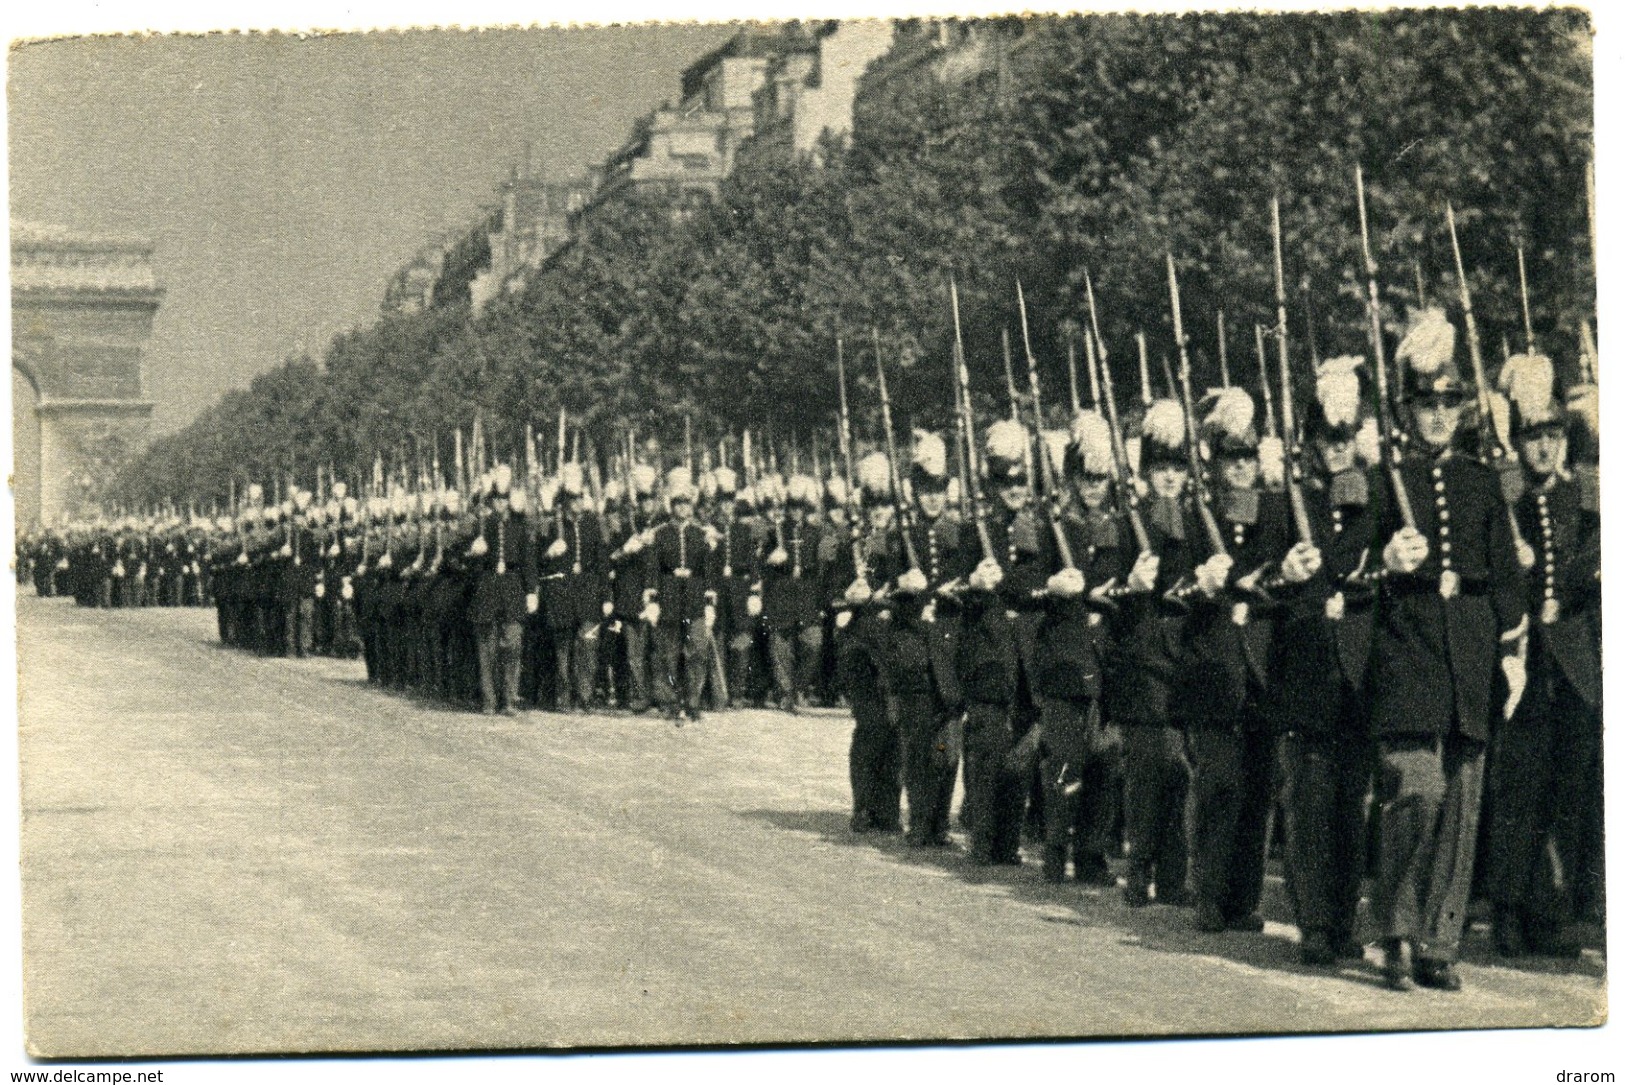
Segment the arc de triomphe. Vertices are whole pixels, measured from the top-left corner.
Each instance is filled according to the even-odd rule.
[[[12,369],[16,518],[17,527],[58,523],[94,506],[107,479],[146,441],[153,404],[146,396],[142,355],[163,293],[154,276],[150,241],[97,236],[14,221],[12,225]]]

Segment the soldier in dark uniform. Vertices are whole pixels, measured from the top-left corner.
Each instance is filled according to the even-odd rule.
[[[894,584],[885,664],[886,686],[893,700],[902,754],[902,781],[908,804],[908,843],[913,846],[947,846],[951,801],[958,772],[960,739],[954,736],[964,712],[964,700],[955,666],[959,617],[957,606],[939,592],[949,583],[969,574],[971,549],[963,545],[964,525],[948,516],[949,486],[946,445],[938,435],[920,431],[915,435],[909,481],[914,508],[910,522],[896,529],[909,532],[919,563],[918,580],[905,571]],[[908,552],[900,543],[893,552]]]
[[[701,700],[710,665],[710,632],[716,619],[715,548],[706,528],[694,518],[695,492],[688,467],[677,467],[667,477],[666,492],[672,518],[655,530],[646,554],[648,587],[645,592],[645,609],[654,631],[657,664],[653,688],[656,701],[671,719],[701,719]]]
[[[1253,427],[1254,404],[1247,391],[1232,386],[1218,393],[1203,427],[1218,468],[1214,514],[1225,549],[1211,552],[1194,571],[1195,590],[1186,597],[1192,609],[1185,626],[1176,694],[1193,770],[1191,786],[1191,876],[1199,931],[1262,931],[1258,908],[1262,895],[1274,765],[1272,738],[1262,709],[1272,628],[1265,606],[1250,588],[1288,549],[1286,510],[1281,495],[1259,490],[1258,438]]]
[[[1405,522],[1395,487],[1384,475],[1376,539],[1386,571],[1378,604],[1369,687],[1373,728],[1378,744],[1381,845],[1373,912],[1383,940],[1385,981],[1396,990],[1416,983],[1448,991],[1461,988],[1454,966],[1466,917],[1474,862],[1486,743],[1490,735],[1494,679],[1499,665],[1513,702],[1521,695],[1526,674],[1517,647],[1527,628],[1525,590],[1499,480],[1490,468],[1453,451],[1466,393],[1453,362],[1454,332],[1441,311],[1422,312],[1395,355],[1406,367],[1406,404],[1413,439],[1399,471],[1415,525]]]
[[[1151,491],[1142,516],[1150,547],[1121,572],[1121,591],[1114,596],[1116,611],[1111,615],[1112,647],[1105,683],[1107,715],[1124,729],[1124,832],[1128,855],[1125,901],[1130,908],[1149,905],[1153,886],[1158,904],[1188,905],[1186,885],[1188,858],[1184,820],[1190,773],[1173,690],[1187,609],[1168,597],[1173,587],[1187,580],[1194,565],[1194,531],[1186,510],[1188,478],[1185,415],[1178,401],[1163,398],[1150,404],[1140,425],[1139,464]]]
[[[1586,845],[1588,806],[1601,791],[1601,664],[1597,648],[1600,618],[1600,520],[1594,502],[1567,469],[1568,420],[1553,395],[1553,363],[1542,355],[1518,355],[1508,360],[1499,381],[1511,400],[1511,423],[1526,483],[1515,508],[1522,536],[1533,548],[1535,561],[1528,575],[1528,609],[1532,619],[1527,654],[1528,687],[1512,718],[1499,730],[1491,769],[1494,800],[1490,833],[1490,881],[1495,907],[1494,929],[1497,949],[1509,957],[1529,952],[1564,957],[1578,956],[1579,945],[1571,930],[1586,888],[1601,879]]]
[[[854,725],[848,760],[853,806],[851,825],[853,833],[901,831],[901,790],[899,736],[893,721],[885,666],[890,615],[875,595],[875,585],[883,586],[907,565],[892,553],[888,537],[894,507],[890,465],[885,454],[876,452],[858,462],[856,484],[866,521],[849,534],[829,565],[829,592],[834,600],[838,676],[853,713]]]
[[[656,472],[647,464],[636,464],[630,471],[633,492],[628,495],[620,521],[608,537],[612,614],[620,628],[620,639],[624,657],[624,682],[625,704],[635,714],[649,710],[652,696],[650,682],[651,627],[642,617],[646,604],[646,594],[652,586],[647,556],[643,552],[658,525],[659,513],[654,491]]]
[[[316,537],[310,527],[307,513],[312,499],[309,492],[301,490],[295,492],[284,528],[282,544],[277,553],[276,599],[281,620],[279,644],[281,655],[302,658],[311,652],[314,618],[314,589],[320,564],[320,555]]]
[[[1046,585],[1043,619],[1037,635],[1036,670],[1043,731],[1041,773],[1044,791],[1045,835],[1042,864],[1046,881],[1064,882],[1069,859],[1076,881],[1097,886],[1116,885],[1107,858],[1119,851],[1116,834],[1121,792],[1121,728],[1104,718],[1101,706],[1108,629],[1096,595],[1086,594],[1086,588],[1107,584],[1120,571],[1120,540],[1116,521],[1106,504],[1114,465],[1109,423],[1097,412],[1088,410],[1075,418],[1056,471],[1072,488],[1077,500],[1059,520],[1073,564],[1064,564],[1057,544],[1049,545],[1054,571]]]
[[[1265,707],[1280,738],[1287,877],[1301,938],[1300,954],[1305,965],[1324,966],[1363,956],[1363,947],[1355,937],[1365,845],[1365,801],[1372,773],[1372,746],[1365,689],[1373,622],[1371,574],[1378,566],[1372,551],[1372,480],[1357,462],[1355,438],[1361,424],[1359,357],[1341,357],[1322,362],[1303,428],[1310,450],[1300,490],[1312,538],[1300,541],[1286,554],[1274,592],[1281,602],[1270,665],[1272,680]]]
[[[760,627],[761,597],[757,589],[762,538],[760,524],[756,521],[750,492],[737,489],[737,477],[731,468],[717,468],[718,497],[713,523],[718,535],[718,625],[713,632],[713,640],[726,655],[727,685],[730,703],[736,707],[747,704],[756,680],[754,664]]]
[[[1028,438],[1023,426],[1002,420],[989,427],[986,448],[987,473],[998,500],[985,525],[994,555],[984,557],[967,578],[965,590],[958,594],[963,614],[955,661],[966,705],[963,743],[966,821],[971,834],[970,858],[982,864],[1020,864],[1019,848],[1029,776],[1007,761],[1012,748],[1036,720],[1031,673],[1037,624],[1038,591],[1044,587],[1047,574],[1037,523],[1030,508],[1026,466]]]
[[[476,532],[463,551],[463,561],[472,579],[468,618],[476,632],[482,711],[489,716],[500,710],[510,716],[518,714],[519,686],[524,616],[538,610],[537,571],[526,519],[511,510],[511,472],[504,464],[496,469],[485,493],[486,509],[477,519]]]
[[[822,582],[818,559],[819,530],[807,520],[822,495],[817,481],[806,475],[794,475],[787,481],[783,517],[776,519],[765,544],[771,548],[761,563],[762,619],[768,633],[774,688],[780,709],[796,713],[816,678],[822,651]]]
[[[603,617],[603,605],[608,602],[607,555],[601,523],[596,514],[582,506],[583,479],[580,464],[567,463],[562,467],[553,513],[553,527],[546,537],[538,536],[536,545],[542,552],[538,563],[543,615],[553,642],[558,711],[587,712],[592,704],[597,665],[597,631]]]

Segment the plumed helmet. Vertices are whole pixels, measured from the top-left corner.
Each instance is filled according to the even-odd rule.
[[[948,484],[947,448],[943,438],[936,434],[925,430],[915,429],[909,481],[916,490],[940,490]]]
[[[348,493],[347,485],[341,481],[333,484],[331,488],[331,495],[333,499],[342,502]]]
[[[1363,420],[1360,371],[1365,363],[1362,356],[1346,355],[1331,358],[1321,362],[1316,372],[1315,397],[1308,407],[1304,421],[1306,435],[1339,441],[1352,439]]]
[[[735,508],[736,513],[743,515],[754,511],[756,504],[756,494],[752,487],[746,486],[738,489],[734,494]]]
[[[215,521],[215,526],[220,532],[229,533],[235,529],[232,520],[228,517],[222,516]]]
[[[885,453],[876,451],[863,456],[856,465],[856,479],[865,500],[869,502],[889,499],[892,491],[890,463]]]
[[[1502,368],[1497,381],[1497,389],[1505,394],[1510,403],[1509,436],[1520,436],[1532,430],[1550,427],[1562,427],[1566,421],[1564,410],[1555,397],[1555,371],[1551,358],[1535,353],[1523,353],[1510,356]]]
[[[516,487],[510,493],[511,510],[516,513],[521,514],[527,512],[529,499],[525,487]]]
[[[257,483],[252,483],[248,485],[247,494],[247,502],[252,505],[259,505],[263,502],[264,494],[263,487]]]
[[[1230,386],[1210,393],[1207,398],[1208,412],[1202,423],[1201,433],[1215,456],[1245,456],[1257,454],[1258,437],[1253,425],[1256,407],[1251,395],[1242,387]]]
[[[1155,399],[1147,408],[1142,422],[1139,459],[1139,470],[1147,471],[1159,466],[1187,466],[1186,421],[1182,405],[1172,398]]]
[[[1440,395],[1461,395],[1465,391],[1454,358],[1456,331],[1443,310],[1435,306],[1412,312],[1404,336],[1395,351],[1395,364],[1403,371],[1407,396]]]
[[[719,466],[711,473],[718,494],[725,496],[733,496],[737,491],[739,483],[737,473],[731,468],[727,466]]]
[[[806,474],[794,474],[787,482],[786,497],[789,504],[811,509],[817,508],[820,502],[821,488],[816,480]]]
[[[604,489],[604,497],[607,504],[616,504],[623,500],[626,494],[626,489],[622,482],[619,478],[612,478],[606,482]]]
[[[572,461],[563,464],[560,469],[559,476],[560,491],[565,494],[579,497],[584,491],[584,478],[581,464]]]
[[[645,463],[638,463],[633,465],[630,473],[634,489],[638,497],[652,495],[659,475],[653,466]]]
[[[1095,409],[1080,411],[1072,422],[1068,442],[1065,449],[1064,470],[1069,477],[1080,477],[1085,475],[1102,476],[1111,475],[1113,468],[1112,436],[1109,422]]]
[[[690,470],[686,467],[680,465],[669,470],[665,479],[665,491],[668,503],[683,501],[691,503],[695,501],[695,489]]]
[[[446,488],[441,495],[441,507],[446,514],[451,517],[457,516],[461,510],[461,496],[455,488]]]
[[[511,495],[513,470],[506,462],[495,466],[491,474],[490,491],[493,497],[507,497]]]
[[[701,471],[696,482],[699,496],[702,501],[710,502],[717,496],[718,490],[715,479],[714,471]]]
[[[1002,419],[990,424],[986,437],[986,467],[989,478],[996,486],[1012,483],[1020,484],[1026,482],[1026,465],[1028,446],[1027,432],[1021,424],[1008,419]]]
[[[299,489],[294,491],[293,498],[294,505],[297,510],[302,511],[306,510],[310,505],[313,499],[313,494],[307,490]]]
[[[785,503],[787,496],[787,491],[784,479],[776,473],[764,473],[758,480],[755,487],[755,496],[758,507],[765,508]]]

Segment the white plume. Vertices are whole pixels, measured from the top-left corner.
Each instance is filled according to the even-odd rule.
[[[1238,385],[1216,391],[1212,398],[1212,406],[1203,424],[1204,434],[1210,436],[1221,434],[1237,440],[1243,439],[1250,433],[1256,408],[1251,395]]]
[[[933,477],[940,478],[947,474],[947,449],[943,438],[936,434],[928,431],[915,429],[914,434],[913,465]]]
[[[1260,477],[1265,487],[1273,490],[1282,488],[1285,483],[1285,454],[1284,443],[1279,436],[1266,436],[1259,441],[1258,453]]]
[[[856,467],[857,481],[860,487],[877,496],[882,496],[890,493],[890,464],[885,454],[877,451],[869,454],[860,459]]]
[[[1113,468],[1112,434],[1109,422],[1096,410],[1084,410],[1074,418],[1070,432],[1071,443],[1078,448],[1084,472],[1094,475],[1109,475]]]
[[[986,440],[987,455],[1013,461],[1024,460],[1027,447],[1027,432],[1021,424],[1009,419],[1002,419],[993,423],[988,429]]]
[[[1317,371],[1315,391],[1326,423],[1331,426],[1353,426],[1358,419],[1360,411],[1360,381],[1357,369],[1365,364],[1361,356],[1346,355],[1328,359],[1321,363]]]
[[[1412,313],[1406,333],[1395,351],[1395,366],[1408,365],[1422,375],[1431,376],[1439,373],[1453,362],[1456,336],[1456,331],[1443,310],[1436,307],[1429,307]]]
[[[1543,354],[1523,353],[1510,356],[1502,367],[1496,385],[1518,409],[1524,423],[1540,423],[1553,420],[1556,416],[1553,393],[1554,383],[1554,367],[1551,359]]]
[[[1185,416],[1181,404],[1172,399],[1158,399],[1151,403],[1147,409],[1142,426],[1142,435],[1166,446],[1178,448],[1186,438]]]

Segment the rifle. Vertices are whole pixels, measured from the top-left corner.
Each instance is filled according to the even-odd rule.
[[[974,525],[985,560],[997,560],[986,525],[979,479],[979,465],[976,452],[974,418],[969,389],[968,369],[963,347],[956,281],[950,277],[950,294],[955,334],[955,342],[953,359],[955,368],[956,396],[960,419],[959,428],[963,436],[965,489],[970,517]]]
[[[1070,399],[1073,418],[1081,413],[1081,407],[1076,360],[1076,345],[1075,336],[1069,333],[1067,337],[1067,361]],[[1093,377],[1093,369],[1090,376]],[[1096,398],[1098,403],[1098,394]]]
[[[1529,294],[1526,273],[1524,248],[1521,242],[1517,247],[1521,307],[1526,335],[1527,350],[1531,354],[1536,353],[1536,347],[1531,318],[1529,302]]]
[[[1154,396],[1151,387],[1147,343],[1146,337],[1143,331],[1136,331],[1136,340],[1138,351],[1140,386],[1142,408],[1149,407],[1154,400]]]
[[[1039,445],[1038,454],[1040,465],[1039,475],[1044,487],[1046,513],[1064,568],[1075,569],[1076,565],[1062,522],[1062,499],[1044,438],[1039,384],[1036,360],[1031,350],[1029,329],[1023,289],[1018,278],[1017,288],[1023,344],[1027,365],[1030,390],[1033,402],[1034,426]]]
[[[1218,353],[1222,387],[1228,388],[1231,384],[1227,358],[1227,340],[1225,324],[1224,311],[1219,308],[1217,315]]]
[[[1361,234],[1361,242],[1367,278],[1367,306],[1376,382],[1376,407],[1382,458],[1386,467],[1403,523],[1408,528],[1415,530],[1415,519],[1399,465],[1399,454],[1394,442],[1394,420],[1391,414],[1386,364],[1384,357],[1380,311],[1376,281],[1377,267],[1371,252],[1363,186],[1363,170],[1357,163],[1355,175]]]
[[[1086,272],[1086,292],[1093,336],[1088,342],[1092,347],[1086,358],[1091,370],[1091,383],[1096,381],[1095,365],[1099,364],[1099,384],[1103,389],[1107,415],[1112,437],[1114,480],[1119,498],[1126,506],[1126,513],[1140,553],[1147,553],[1153,548],[1140,511],[1140,497],[1134,486],[1125,441],[1120,427],[1113,383],[1109,367],[1107,350],[1098,333],[1098,319],[1091,282]],[[1140,333],[1139,338],[1142,373],[1144,372],[1145,346],[1144,336]]]
[[[839,452],[842,459],[849,514],[849,531],[853,562],[857,577],[862,580],[866,575],[866,565],[862,549],[861,527],[859,521],[857,492],[856,488],[850,415],[844,364],[844,343],[838,334],[836,338],[837,368],[839,399],[839,421],[838,436]]]
[[[1506,511],[1516,549],[1521,554],[1528,548],[1518,524],[1513,501],[1517,488],[1521,487],[1522,473],[1515,455],[1502,444],[1494,426],[1487,377],[1482,355],[1482,350],[1456,231],[1452,205],[1447,201],[1446,214],[1459,283],[1470,355],[1473,366],[1479,404],[1480,448],[1488,450],[1492,465],[1501,476],[1504,492],[1508,496]]]
[[[1190,382],[1190,370],[1187,344],[1183,331],[1181,307],[1174,261],[1171,252],[1166,253],[1175,338],[1180,357],[1179,384],[1186,420],[1189,466],[1198,514],[1208,538],[1213,553],[1228,556],[1229,552],[1222,533],[1211,508],[1209,495],[1199,456],[1194,404]]]
[[[1018,393],[1014,379],[1012,358],[1008,327],[1001,329],[1002,350],[1005,378],[1010,409],[1010,420],[1019,422],[1020,418],[1019,413]]]
[[[1301,542],[1313,545],[1313,534],[1301,487],[1301,469],[1293,395],[1293,384],[1288,360],[1286,300],[1282,255],[1282,237],[1278,197],[1272,197],[1271,205],[1277,313],[1276,336],[1280,378],[1282,386],[1281,408],[1287,490],[1296,529]],[[1262,374],[1267,395],[1268,383],[1267,374]]]
[[[889,395],[880,348],[878,328],[874,328],[873,335],[885,441],[895,513],[910,569],[921,569],[912,534],[912,515],[903,499],[902,483],[899,471]]]

